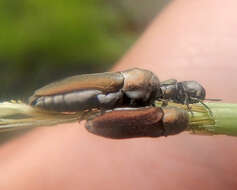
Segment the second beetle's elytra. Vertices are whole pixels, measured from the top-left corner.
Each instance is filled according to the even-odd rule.
[[[158,107],[146,107],[142,108],[120,109],[112,111],[107,112],[94,118],[90,120],[86,123],[86,129],[90,132],[97,135],[109,138],[120,139],[126,138],[143,137],[157,137],[173,135],[177,134],[185,130],[188,126],[189,117],[187,111],[178,108],[172,107],[166,107],[162,108]]]

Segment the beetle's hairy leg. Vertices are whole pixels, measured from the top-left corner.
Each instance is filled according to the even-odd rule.
[[[201,103],[208,111],[211,117],[214,117],[213,114],[212,110],[201,100],[196,98],[190,98],[197,101],[199,101],[199,103]]]
[[[89,110],[84,110],[84,111],[80,113],[78,120],[79,124],[82,120],[88,120],[92,118],[92,120],[95,116],[96,118],[96,115],[100,114],[100,110],[96,109],[87,109]]]
[[[214,117],[213,114],[212,110],[202,101],[199,102],[207,109],[210,114],[211,117]]]
[[[78,120],[79,123],[86,118],[88,114],[88,110],[86,110],[82,112],[79,117]]]
[[[156,107],[156,103],[155,102],[157,101],[153,101],[150,105],[153,107]],[[161,101],[160,99],[159,101]]]
[[[168,100],[161,99],[163,100],[161,100],[162,102],[161,107],[165,107],[168,106]]]
[[[189,103],[190,98],[188,94],[186,93],[184,93],[185,97],[184,103],[187,107],[187,109],[191,114],[193,118],[194,115],[192,111],[192,108]]]
[[[191,98],[186,92],[185,95],[185,99],[184,103],[187,107],[187,109],[191,114],[192,117],[194,117],[194,113],[192,111],[192,107],[190,107],[189,101]],[[193,127],[191,126],[192,133],[195,134],[195,131]]]

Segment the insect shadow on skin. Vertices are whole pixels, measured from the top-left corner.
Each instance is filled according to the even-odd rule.
[[[140,123],[133,120],[132,113],[136,120],[142,122],[141,118],[145,115],[141,113],[152,114],[149,116],[161,115],[159,121],[149,125],[154,133],[157,136],[165,136],[170,134],[164,125],[166,116],[169,113],[178,115],[184,112],[179,109],[159,108],[142,108],[146,106],[154,105],[155,100],[165,100],[187,105],[190,111],[189,104],[201,102],[205,99],[205,90],[197,81],[186,81],[178,82],[173,79],[162,82],[160,82],[157,76],[150,71],[137,68],[136,68],[118,72],[110,72],[93,74],[89,74],[73,76],[45,86],[35,91],[35,92],[29,99],[29,104],[33,106],[47,110],[59,112],[75,112],[87,110],[98,109],[103,113],[92,119],[92,121],[88,121],[87,128],[90,132],[96,133],[97,129],[104,132],[97,132],[102,135],[111,132],[112,136],[116,136],[115,131],[117,131],[119,137],[119,124],[116,125],[114,121],[125,123],[121,125],[121,130],[124,130],[125,125],[133,126],[126,131],[130,134],[129,130],[135,128],[139,131],[143,127],[137,128],[136,126]],[[107,122],[114,125],[115,129],[109,128],[105,121],[108,120]],[[147,127],[147,132],[143,131],[145,136],[152,136]],[[158,127],[161,132],[156,132],[152,129]],[[136,108],[133,110],[126,110],[126,107]],[[100,125],[104,125],[107,126],[103,131]],[[123,116],[127,114],[131,116],[131,118]],[[170,121],[176,123],[176,119]],[[167,130],[161,130],[162,126]],[[120,110],[114,110],[112,109],[120,108]],[[144,122],[143,126],[147,126]],[[109,112],[105,110],[112,110]],[[130,136],[136,136],[136,134]]]

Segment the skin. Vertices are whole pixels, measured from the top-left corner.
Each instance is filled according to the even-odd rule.
[[[50,128],[38,128],[1,146],[0,151],[0,189],[36,189],[130,189],[178,189],[217,189],[237,189],[237,138],[224,136],[199,136],[186,133],[166,138],[140,138],[124,140],[115,140],[107,139],[88,133],[83,126],[83,121],[80,125],[77,123],[62,125]],[[237,68],[236,61],[237,39],[236,10],[237,2],[233,0],[225,1],[199,0],[176,0],[171,3],[154,21],[138,41],[118,63],[112,70],[122,70],[134,67],[139,67],[151,70],[158,75],[161,80],[165,80],[169,78],[175,78],[179,80],[196,80],[205,86],[208,98],[220,98],[227,102],[237,102],[236,72]]]

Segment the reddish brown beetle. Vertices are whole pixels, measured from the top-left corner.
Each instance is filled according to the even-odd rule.
[[[143,108],[119,109],[107,112],[90,120],[86,123],[86,127],[88,131],[94,134],[105,137],[119,139],[125,138],[142,137],[158,137],[163,136],[174,135],[179,133],[185,130],[188,126],[189,117],[187,111],[178,108],[172,107],[167,107],[163,108],[157,107],[146,107]]]

